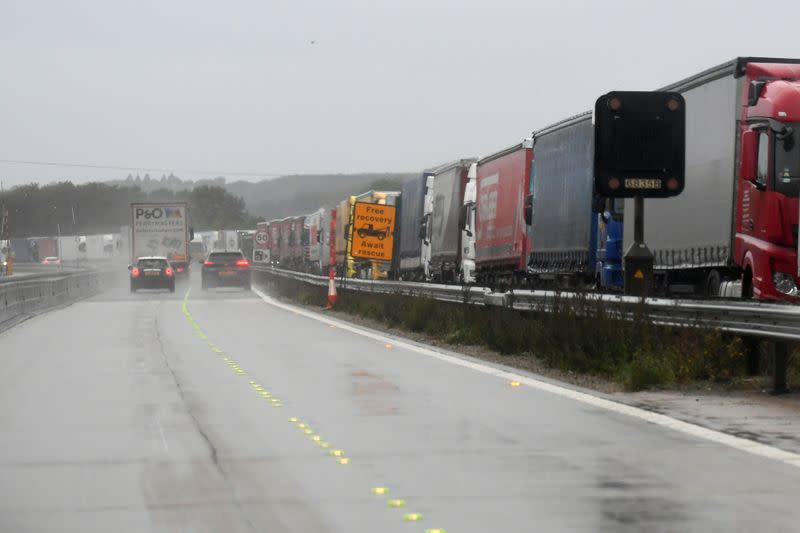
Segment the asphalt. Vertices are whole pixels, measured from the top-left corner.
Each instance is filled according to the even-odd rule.
[[[526,385],[515,386],[504,379],[372,337],[364,336],[267,303],[255,294],[234,289],[203,292],[197,279],[179,285],[175,294],[153,291],[130,294],[126,286],[31,319],[0,335],[0,531],[229,532],[354,532],[749,531],[798,531],[800,511],[796,503],[800,478],[798,467]]]

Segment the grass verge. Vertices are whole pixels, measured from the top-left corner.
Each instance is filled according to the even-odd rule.
[[[498,307],[481,307],[392,294],[376,294],[345,290],[339,292],[335,309],[357,316],[373,320],[403,330],[422,334],[449,344],[482,346],[506,355],[522,355],[536,358],[550,368],[592,375],[615,381],[630,391],[701,380],[728,382],[745,376],[746,367],[744,343],[740,337],[702,328],[682,328],[652,325],[639,313],[631,320],[620,320],[610,315],[605,308],[585,299],[551,301],[551,311],[522,312]],[[326,289],[283,278],[268,278],[262,279],[273,294],[307,305],[323,306],[326,302]]]

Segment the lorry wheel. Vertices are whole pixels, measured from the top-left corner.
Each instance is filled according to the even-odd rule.
[[[722,280],[719,271],[715,270],[711,270],[706,277],[704,286],[703,295],[707,297],[714,297],[719,296],[720,288]]]
[[[741,293],[742,299],[748,300],[753,298],[752,276],[752,272],[749,267],[744,271],[742,278],[742,289]]]

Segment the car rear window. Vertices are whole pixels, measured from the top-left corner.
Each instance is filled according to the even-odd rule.
[[[167,267],[167,261],[163,259],[140,259],[138,263],[139,268],[143,268],[147,269],[154,268],[162,269]]]
[[[238,252],[219,252],[215,253],[210,253],[208,260],[214,262],[226,264],[231,263],[231,264],[238,260],[243,258],[242,254]]]

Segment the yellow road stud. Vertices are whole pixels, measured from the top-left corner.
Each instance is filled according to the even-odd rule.
[[[304,429],[306,426],[307,425],[303,422],[300,422],[296,424],[296,427],[300,429]]]
[[[339,464],[345,465],[349,464],[349,459],[350,458],[342,457],[338,459]]]
[[[434,528],[432,529],[427,529],[426,528],[425,533],[447,533],[445,529],[438,528]]]
[[[518,381],[511,381],[510,383],[511,387],[517,387],[521,386],[521,383]]]
[[[345,456],[343,450],[337,449],[330,451],[330,455],[337,457]]]
[[[295,417],[290,417],[288,420],[293,423],[299,422],[300,420],[299,418]]]
[[[308,428],[304,430],[304,433],[307,435],[312,435],[314,433],[312,429]]]
[[[320,441],[322,442],[319,442],[320,447],[321,447],[324,449],[326,449],[330,447],[330,445],[329,443],[325,441]]]
[[[385,344],[385,348],[390,349],[394,348],[392,347],[394,346],[390,343],[386,343],[388,344]]]
[[[403,499],[391,499],[386,502],[389,507],[396,508],[404,507],[406,505],[406,501]]]
[[[423,519],[423,518],[422,514],[418,513],[408,513],[404,515],[404,520],[407,521],[419,521]]]
[[[320,442],[322,440],[321,436],[317,435],[314,435],[311,437],[313,441],[318,442]]]
[[[390,490],[386,487],[375,487],[371,490],[374,495],[381,496],[386,495],[389,491]]]

